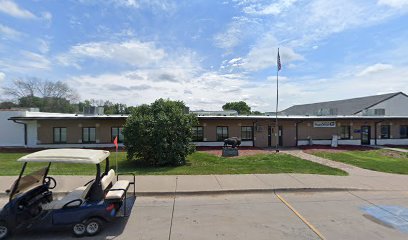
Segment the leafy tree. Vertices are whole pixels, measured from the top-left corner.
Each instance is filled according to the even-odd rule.
[[[193,151],[190,145],[192,137],[191,127],[196,125],[198,121],[195,115],[186,113],[184,103],[180,101],[175,101],[159,99],[147,106],[146,104],[133,108],[131,115],[127,119],[123,131],[125,139],[124,143],[127,150],[128,159],[138,159],[155,166],[168,165],[182,165],[186,162],[185,157]]]
[[[235,110],[237,111],[239,115],[247,115],[251,114],[251,107],[248,106],[246,102],[242,101],[238,101],[240,102],[229,102],[225,104],[222,106],[223,110]]]
[[[263,115],[265,114],[259,111],[253,111],[252,110],[251,115],[259,115],[257,116],[261,115]]]
[[[0,102],[0,109],[9,109],[13,108],[18,107],[18,105],[12,102],[8,101],[3,101],[5,102]]]

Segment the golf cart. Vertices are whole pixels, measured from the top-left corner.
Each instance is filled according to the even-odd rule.
[[[81,149],[55,149],[51,150],[45,150],[26,155],[16,161],[23,162],[22,170],[18,178],[7,192],[9,197],[9,201],[0,212],[0,239],[4,239],[13,232],[22,231],[30,229],[42,229],[46,230],[71,227],[73,234],[78,237],[95,235],[101,231],[105,221],[111,221],[120,216],[126,216],[126,203],[129,186],[133,184],[133,196],[135,196],[135,178],[133,174],[133,182],[121,180],[114,170],[109,168],[109,151]],[[52,190],[57,186],[57,181],[52,177],[48,175],[52,163],[69,163],[94,164],[96,168],[96,174],[95,178],[69,193],[61,199],[54,199]],[[26,170],[32,165],[38,169],[25,175]],[[39,162],[47,164],[38,170]],[[101,170],[102,161],[105,161],[105,169]]]

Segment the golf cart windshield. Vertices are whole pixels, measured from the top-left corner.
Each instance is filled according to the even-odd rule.
[[[15,182],[11,188],[13,190],[11,198],[13,198],[18,194],[22,193],[26,191],[42,184],[44,179],[47,172],[48,166],[47,166],[30,173],[30,174],[24,176]]]

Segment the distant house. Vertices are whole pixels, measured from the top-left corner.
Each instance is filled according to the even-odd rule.
[[[233,137],[241,137],[243,146],[268,147],[275,146],[277,140],[280,146],[296,146],[314,144],[330,145],[336,138],[339,145],[408,145],[408,96],[401,92],[388,94],[293,106],[279,113],[278,118],[279,128],[275,128],[275,114],[259,116],[244,116],[228,111],[221,111],[217,112],[205,111],[194,112],[198,116],[199,124],[193,127],[193,143],[199,146],[222,146],[224,138]],[[123,143],[122,127],[128,115],[107,115],[100,109],[82,114],[43,113],[39,112],[26,112],[7,116],[9,120],[5,127],[5,120],[0,121],[0,129],[8,129],[2,141],[7,143],[7,138],[10,137],[10,145],[18,145],[35,148],[86,147],[113,147],[112,140],[118,135],[119,142]]]

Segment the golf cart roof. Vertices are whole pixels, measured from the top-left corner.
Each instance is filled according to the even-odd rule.
[[[76,149],[50,149],[48,150],[44,150],[29,154],[18,159],[17,161],[22,162],[42,162],[63,163],[75,163],[94,164],[98,164],[110,156],[110,152],[105,150]]]

